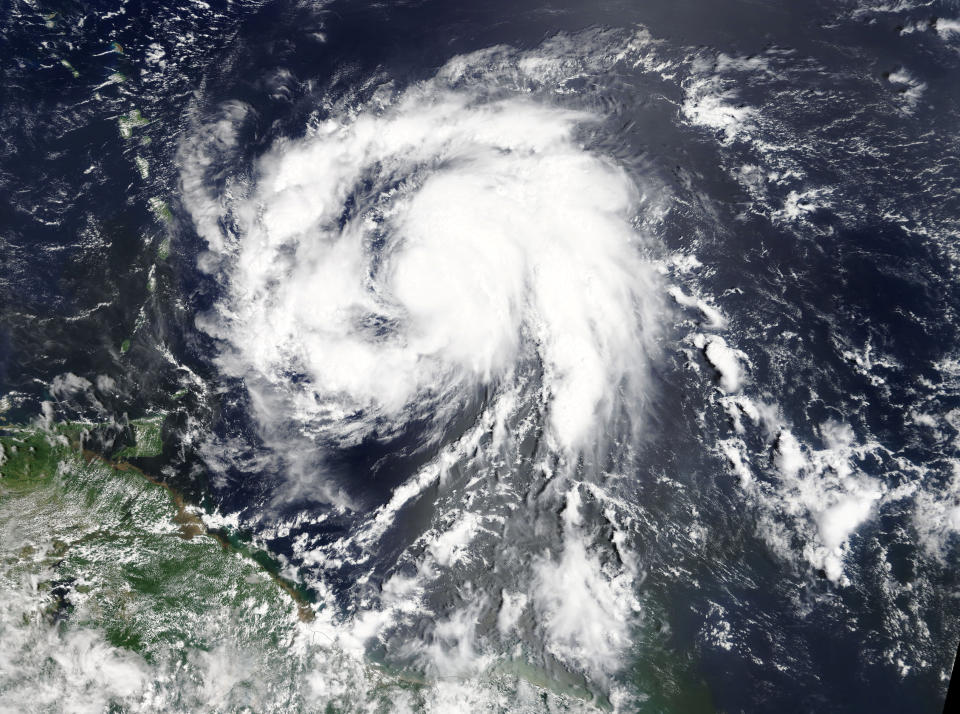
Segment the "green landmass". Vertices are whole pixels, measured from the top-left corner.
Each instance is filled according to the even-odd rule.
[[[133,135],[135,129],[148,125],[151,122],[142,115],[139,109],[134,109],[129,114],[123,115],[118,118],[118,125],[121,136],[125,139],[130,139]]]
[[[139,173],[140,173],[142,179],[146,180],[149,176],[149,164],[146,159],[138,155],[134,157],[134,161]]]
[[[63,66],[71,73],[74,78],[79,78],[80,75],[78,70],[76,70],[72,64],[68,61],[64,59],[59,60]]]
[[[1,578],[52,567],[51,580],[82,583],[88,606],[71,617],[71,626],[95,625],[105,630],[111,643],[147,654],[172,642],[197,640],[190,619],[212,610],[232,611],[249,598],[268,603],[272,611],[309,617],[309,607],[290,586],[265,570],[251,548],[243,555],[225,539],[208,533],[201,520],[179,495],[130,464],[129,459],[154,457],[162,453],[162,414],[131,421],[133,443],[117,452],[108,460],[82,448],[84,438],[93,425],[74,423],[50,427],[4,427],[0,432],[0,532],[15,532],[17,538],[0,542]],[[41,581],[40,591],[50,588]]]
[[[148,202],[151,209],[157,218],[162,221],[168,223],[172,221],[173,216],[168,204],[161,199],[156,197],[151,197]]]
[[[162,261],[164,261],[168,259],[170,255],[170,251],[171,245],[169,237],[165,237],[161,242],[158,247],[157,252],[157,258]]]
[[[123,448],[111,456],[113,460],[124,461],[134,458],[147,458],[159,456],[162,452],[162,428],[165,414],[158,415],[131,420],[130,427],[133,435],[134,443]]]
[[[66,669],[58,683],[60,694],[85,676],[97,682],[98,672],[71,672],[80,662],[63,663],[78,639],[88,649],[78,653],[79,660],[105,658],[110,666],[143,673],[148,666],[172,678],[225,645],[256,659],[256,677],[269,680],[270,672],[289,666],[287,648],[299,622],[311,619],[313,611],[296,590],[265,568],[249,547],[243,554],[226,540],[208,532],[199,516],[178,495],[125,460],[160,455],[162,414],[131,421],[133,443],[107,459],[83,449],[86,436],[96,425],[79,423],[0,428],[0,643],[0,661],[11,665],[0,673],[0,703],[29,702],[32,711],[59,711],[62,701],[33,701],[45,681]],[[202,688],[188,697],[189,681],[165,690],[165,696],[185,697],[170,708],[194,711],[207,692]],[[226,710],[237,711],[248,705],[246,688],[240,685],[220,702]],[[125,711],[106,686],[102,710]],[[81,699],[100,696],[85,684]],[[114,694],[124,694],[122,681]]]

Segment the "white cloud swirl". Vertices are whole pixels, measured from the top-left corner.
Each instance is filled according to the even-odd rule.
[[[636,188],[624,170],[578,143],[578,127],[595,120],[591,115],[514,94],[497,97],[438,78],[317,124],[301,140],[280,142],[258,161],[247,190],[213,195],[204,181],[211,146],[231,144],[231,116],[210,125],[185,155],[183,182],[186,203],[217,260],[207,262],[221,272],[227,289],[213,313],[200,320],[201,327],[222,340],[221,368],[245,378],[263,421],[292,416],[325,440],[344,446],[373,435],[390,436],[413,420],[443,424],[478,390],[514,380],[519,365],[539,365],[546,439],[566,457],[598,442],[613,415],[623,411],[637,423],[657,319],[656,278],[643,256],[643,239],[630,222],[639,200]]]

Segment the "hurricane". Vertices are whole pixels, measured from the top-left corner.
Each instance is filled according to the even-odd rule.
[[[354,116],[331,118],[311,128],[307,138],[281,144],[256,162],[248,196],[226,201],[220,217],[231,222],[226,233],[214,226],[203,231],[229,291],[203,328],[229,345],[221,358],[226,370],[248,377],[267,424],[278,411],[291,413],[322,440],[343,446],[373,435],[385,440],[411,422],[432,421],[431,432],[450,420],[479,392],[487,392],[485,409],[510,412],[503,402],[521,380],[535,385],[546,438],[552,450],[571,462],[626,405],[639,425],[644,389],[644,370],[652,351],[657,322],[656,277],[643,253],[647,240],[630,222],[638,191],[622,168],[576,144],[576,128],[593,117],[520,98],[485,99],[472,90],[425,86],[409,90],[386,106],[356,109]],[[202,222],[210,212],[201,197],[195,211]],[[287,400],[282,409],[271,408],[277,398]]]

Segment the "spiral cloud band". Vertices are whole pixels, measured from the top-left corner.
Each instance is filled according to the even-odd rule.
[[[564,458],[596,442],[615,413],[639,409],[655,323],[653,273],[642,257],[641,238],[630,222],[638,197],[634,184],[622,169],[578,144],[578,127],[593,120],[591,115],[516,96],[490,98],[471,88],[455,88],[439,79],[417,85],[396,97],[317,122],[303,139],[281,142],[259,160],[241,199],[195,190],[202,182],[203,155],[183,177],[190,208],[226,276],[226,295],[201,326],[225,342],[221,363],[260,393],[261,418],[275,419],[278,404],[326,442],[342,446],[392,434],[412,420],[443,423],[475,392],[512,380],[519,365],[539,364],[545,436]],[[209,130],[222,146],[231,142],[228,119]]]

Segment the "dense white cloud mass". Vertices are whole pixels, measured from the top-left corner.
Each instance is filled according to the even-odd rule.
[[[207,145],[232,143],[231,115],[209,127],[188,158],[184,179],[188,205],[216,260],[207,262],[224,273],[228,293],[201,325],[225,343],[221,364],[231,373],[246,377],[265,421],[280,404],[321,435],[343,446],[374,434],[386,437],[413,419],[447,420],[475,390],[508,378],[520,363],[540,363],[550,440],[568,455],[595,439],[616,409],[643,404],[643,376],[656,323],[653,273],[641,257],[640,239],[630,221],[639,196],[626,172],[578,143],[577,126],[593,120],[589,115],[516,96],[493,98],[437,80],[412,87],[396,99],[319,122],[302,140],[282,142],[259,160],[245,196],[211,196],[203,186]],[[217,211],[234,229],[223,232]]]

